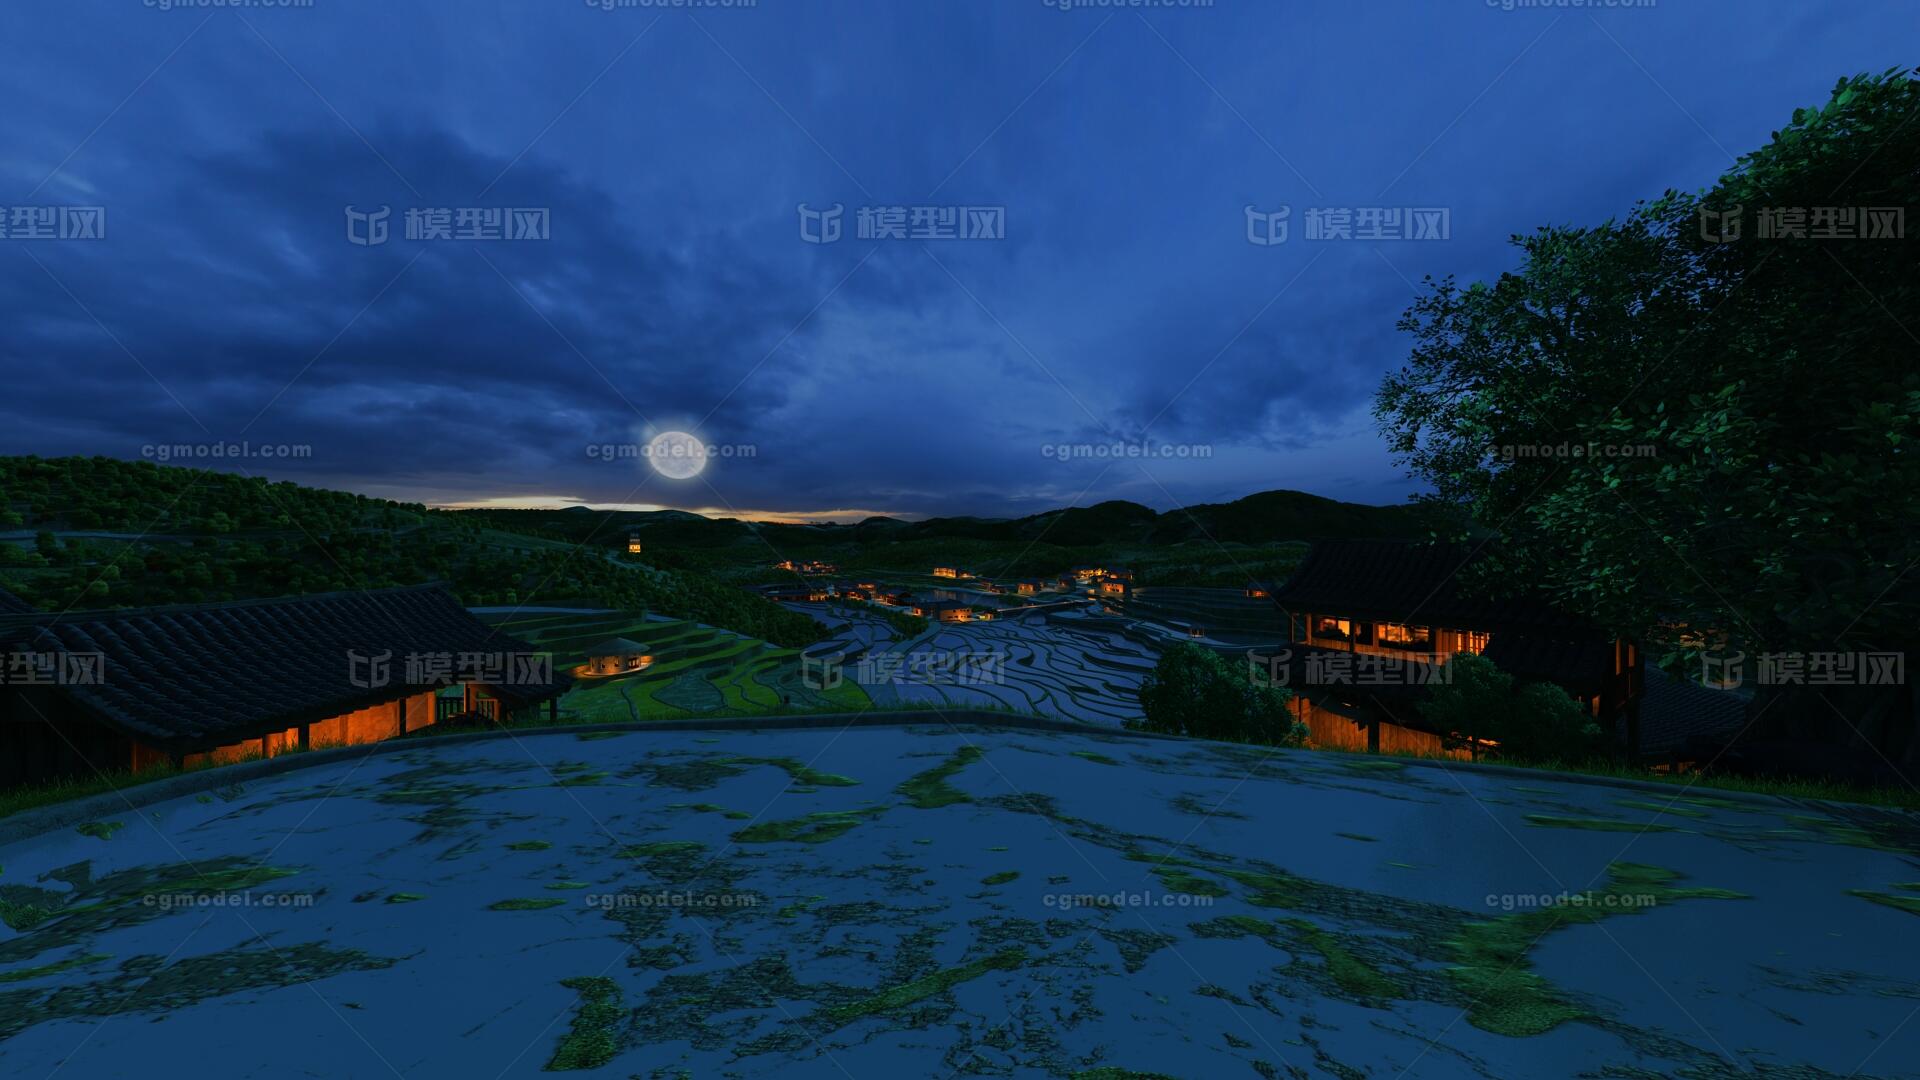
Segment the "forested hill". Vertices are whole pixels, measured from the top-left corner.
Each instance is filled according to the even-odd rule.
[[[1259,493],[1223,504],[1201,504],[1160,512],[1139,504],[1117,501],[1047,511],[1018,518],[938,517],[915,522],[877,516],[851,525],[753,522],[730,518],[712,519],[681,511],[607,511],[578,507],[561,510],[494,510],[461,512],[497,527],[579,538],[594,534],[610,545],[633,530],[646,542],[689,548],[715,548],[749,544],[782,550],[851,545],[864,547],[921,541],[1044,543],[1063,548],[1088,548],[1112,544],[1161,548],[1196,540],[1224,543],[1257,544],[1330,538],[1410,538],[1427,536],[1434,524],[1426,513],[1411,505],[1376,506],[1338,501],[1302,492],[1281,490]]]
[[[218,472],[96,458],[0,458],[0,585],[42,610],[191,603],[445,582],[469,605],[567,602],[649,611],[701,621],[789,647],[809,643],[824,635],[818,623],[699,572],[652,567],[601,547],[537,533],[502,533],[475,519],[426,507]]]

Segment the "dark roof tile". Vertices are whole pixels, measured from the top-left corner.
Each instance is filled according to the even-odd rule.
[[[536,654],[536,649],[479,621],[442,587],[427,586],[392,590],[345,592],[268,600],[0,618],[0,639],[9,650],[101,655],[103,668],[97,684],[54,687],[86,712],[144,742],[175,750],[204,749],[343,714],[431,688],[431,680],[410,687],[407,657],[451,654],[457,678],[462,654]],[[524,671],[487,687],[513,707],[556,697],[571,685],[570,677],[553,672],[549,662],[544,670]],[[363,658],[356,680],[354,658],[386,656],[387,681],[372,678]]]

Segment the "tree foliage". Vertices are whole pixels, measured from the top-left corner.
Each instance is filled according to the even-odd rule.
[[[1500,757],[1530,761],[1583,761],[1598,755],[1603,747],[1601,728],[1576,700],[1552,683],[1534,682],[1516,685],[1513,677],[1482,656],[1463,652],[1452,657],[1448,664],[1449,680],[1433,685],[1421,707],[1422,716],[1437,727],[1449,749],[1471,745],[1474,740],[1493,741]]]
[[[1292,694],[1284,688],[1257,684],[1243,671],[1238,671],[1216,653],[1187,641],[1168,647],[1138,692],[1146,719],[1133,725],[1143,730],[1208,739],[1270,745],[1298,745],[1305,741],[1307,730],[1287,709]]]
[[[1671,660],[1690,630],[1713,629],[1752,651],[1906,648],[1920,614],[1920,472],[1912,442],[1920,430],[1920,257],[1914,238],[1819,238],[1814,230],[1852,214],[1854,232],[1890,225],[1868,208],[1920,209],[1920,80],[1900,71],[1842,80],[1825,107],[1802,111],[1704,193],[1669,192],[1597,227],[1553,226],[1516,239],[1522,263],[1490,284],[1431,279],[1400,325],[1415,338],[1409,365],[1384,380],[1374,410],[1396,454],[1446,502],[1501,535],[1481,584],[1525,581],[1616,633],[1660,645]],[[1804,238],[1762,235],[1800,221]]]

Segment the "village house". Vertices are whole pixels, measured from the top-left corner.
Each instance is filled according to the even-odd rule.
[[[527,715],[544,703],[550,713],[573,680],[553,671],[550,656],[479,621],[442,587],[425,586],[212,604],[0,616],[0,649],[8,658],[9,676],[0,688],[0,788],[144,768],[166,762],[187,766],[307,748],[368,743],[398,736],[457,715],[496,722]],[[443,690],[453,696],[445,713],[435,700]]]
[[[823,602],[828,599],[827,587],[802,581],[797,583],[786,583],[760,586],[758,591],[763,597],[774,602],[815,603]]]
[[[1403,727],[1390,749],[1439,752],[1439,735],[1421,729],[1417,706],[1450,658],[1462,652],[1482,655],[1519,680],[1554,682],[1607,726],[1619,718],[1635,723],[1643,686],[1643,659],[1634,643],[1611,638],[1584,622],[1525,595],[1490,600],[1468,592],[1459,580],[1475,553],[1452,545],[1383,540],[1318,541],[1295,573],[1269,597],[1282,613],[1291,646],[1284,667],[1271,673],[1293,689],[1295,709],[1323,746],[1351,743],[1357,723],[1365,727],[1368,748],[1381,748],[1381,723]]]
[[[808,561],[798,561],[790,559],[782,559],[772,564],[772,569],[797,572],[807,574],[821,574],[830,575],[838,572],[838,567],[831,563],[816,560]]]
[[[646,646],[625,638],[615,637],[597,643],[584,650],[585,661],[573,669],[572,674],[579,678],[602,677],[641,671],[653,663],[654,657],[646,653]]]
[[[1015,588],[1018,595],[1025,596],[1032,596],[1042,591],[1045,587],[1040,581],[1029,579],[1018,581]]]
[[[630,530],[628,534],[626,550],[629,554],[639,554],[643,553],[643,545],[638,530]]]
[[[972,617],[973,606],[960,601],[948,600],[911,600],[905,602],[912,613],[935,621],[953,623],[969,621]]]
[[[956,579],[960,576],[960,572],[957,568],[948,566],[937,566],[932,569],[932,576],[937,578]]]

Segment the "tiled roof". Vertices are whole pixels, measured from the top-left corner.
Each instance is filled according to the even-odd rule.
[[[153,746],[184,751],[209,748],[324,719],[422,691],[447,680],[407,685],[410,674],[407,657],[452,654],[457,678],[461,654],[532,656],[536,649],[479,621],[442,587],[421,587],[224,603],[0,618],[0,641],[7,650],[101,655],[102,669],[97,684],[51,686],[104,723]],[[563,694],[573,681],[549,666],[529,678],[524,670],[487,687],[513,708]],[[365,659],[386,656],[384,681]]]
[[[1676,754],[1715,753],[1740,733],[1746,724],[1746,697],[1733,691],[1710,689],[1672,675],[1650,663],[1645,668],[1645,688],[1640,707],[1640,752],[1643,757]]]
[[[648,646],[623,637],[613,637],[596,643],[581,651],[582,655],[590,657],[601,657],[646,654]]]
[[[1327,540],[1315,542],[1305,560],[1272,598],[1284,610],[1482,631],[1516,629],[1582,638],[1592,633],[1585,624],[1534,599],[1518,596],[1495,600],[1470,593],[1460,580],[1460,572],[1478,557],[1475,550],[1454,545],[1387,540]]]
[[[1525,681],[1538,680],[1551,681],[1577,693],[1599,693],[1612,669],[1612,643],[1597,637],[1563,638],[1511,632],[1496,632],[1490,635],[1483,655],[1497,666]]]

